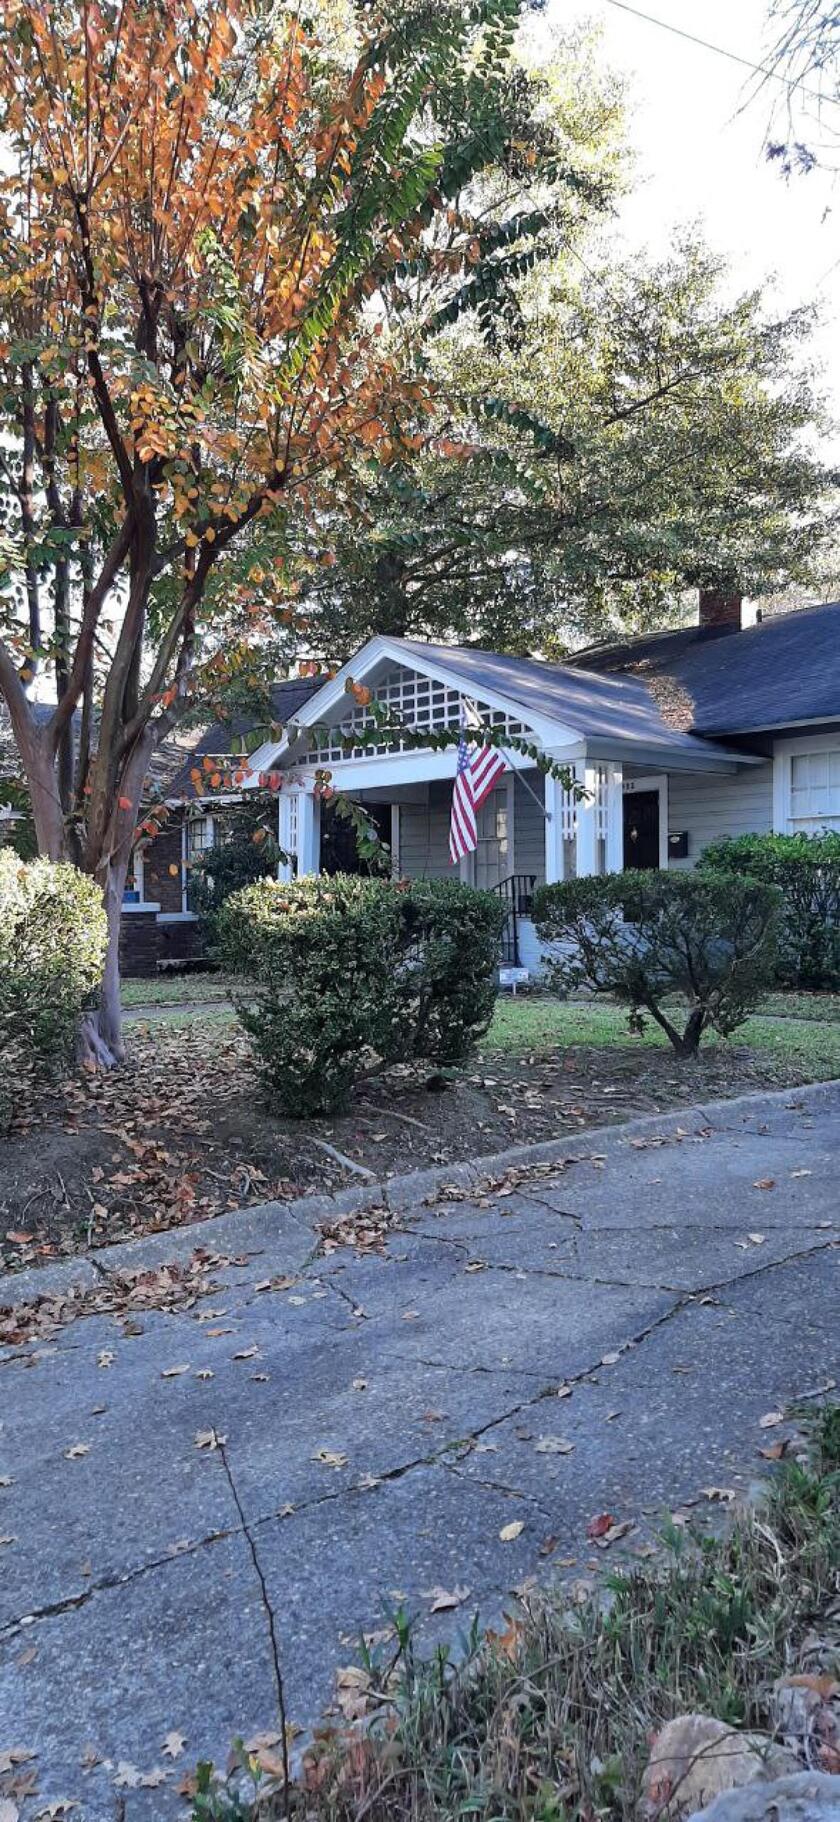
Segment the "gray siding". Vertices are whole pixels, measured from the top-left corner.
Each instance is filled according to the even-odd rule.
[[[527,771],[527,782],[540,802],[536,802],[520,776],[514,779],[514,869],[516,873],[535,874],[541,883],[545,879],[545,818],[540,806],[544,796],[544,780],[542,774],[535,768]]]
[[[400,809],[400,870],[404,878],[434,878],[457,877],[457,871],[450,866],[448,849],[452,786],[445,780],[430,783],[427,804],[403,804]]]
[[[696,864],[704,848],[712,841],[726,836],[773,831],[773,766],[769,761],[759,766],[751,767],[733,776],[713,777],[672,773],[669,777],[668,808],[668,834],[688,831],[689,856],[687,860],[670,862],[671,866],[686,869]]]

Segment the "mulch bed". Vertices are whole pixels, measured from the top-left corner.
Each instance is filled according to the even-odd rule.
[[[112,1076],[77,1076],[34,1098],[22,1095],[9,1138],[0,1144],[0,1267],[11,1271],[120,1239],[212,1217],[230,1208],[331,1190],[364,1180],[322,1146],[327,1146],[381,1177],[433,1164],[444,1164],[696,1101],[804,1080],[791,1063],[741,1046],[710,1053],[694,1064],[680,1064],[668,1053],[633,1044],[607,1048],[576,1046],[540,1055],[489,1054],[446,1077],[400,1067],[360,1091],[351,1115],[298,1123],[278,1118],[265,1110],[249,1066],[246,1040],[234,1025],[195,1017],[180,1024],[130,1025],[128,1063]]]

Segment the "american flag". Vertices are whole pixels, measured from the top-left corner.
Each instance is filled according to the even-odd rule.
[[[493,788],[497,779],[506,768],[505,758],[495,748],[482,748],[471,755],[466,737],[463,733],[458,742],[456,775],[453,791],[450,830],[449,851],[452,864],[456,864],[477,847],[477,810]]]

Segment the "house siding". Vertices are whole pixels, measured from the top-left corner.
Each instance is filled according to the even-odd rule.
[[[427,802],[400,805],[400,871],[405,878],[437,878],[458,877],[457,870],[451,867],[448,849],[452,786],[448,781],[434,781],[429,785]]]
[[[715,777],[671,773],[668,782],[668,834],[688,833],[688,859],[669,861],[672,868],[686,870],[696,865],[705,847],[714,840],[751,833],[769,833],[773,827],[773,764],[770,760],[761,766],[752,767],[735,775]]]
[[[537,769],[533,768],[526,772],[528,790],[522,776],[517,776],[514,781],[514,873],[536,875],[538,883],[545,880],[545,817],[541,807],[544,797],[544,777]]]

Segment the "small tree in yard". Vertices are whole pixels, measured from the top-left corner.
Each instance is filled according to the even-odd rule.
[[[107,941],[107,926],[100,895],[94,882],[67,864],[53,865],[41,859],[26,865],[11,848],[0,849],[0,1055],[4,1061],[0,1085],[0,1132],[25,1079],[40,1078],[71,1060],[79,1015],[98,984]]]
[[[783,900],[777,969],[779,977],[787,986],[840,991],[840,832],[827,831],[817,834],[757,834],[719,840],[703,851],[702,866],[735,874],[746,874],[779,887]]]
[[[578,987],[612,995],[629,1008],[631,1029],[642,1031],[646,1013],[660,1026],[680,1057],[696,1057],[704,1031],[711,1028],[726,1037],[741,1024],[773,981],[781,898],[777,888],[752,879],[705,872],[679,873],[630,871],[601,877],[586,877],[540,888],[534,898],[534,920],[541,940],[562,946],[551,966],[554,981],[565,993]]]
[[[121,1056],[117,929],[150,757],[177,722],[273,664],[289,622],[288,513],[317,515],[314,488],[369,455],[387,464],[422,440],[430,386],[412,355],[409,328],[386,324],[377,302],[396,267],[433,264],[455,298],[499,248],[484,248],[469,211],[470,179],[504,153],[506,70],[523,0],[370,0],[363,5],[263,0],[6,0],[0,19],[0,127],[7,152],[0,180],[0,686],[9,712],[43,856],[74,861],[100,887],[110,937],[98,1012],[84,1032],[88,1055],[106,1067]],[[36,717],[26,691],[35,671],[50,666],[57,702],[48,718]],[[430,231],[442,221],[448,230],[441,250]]]

